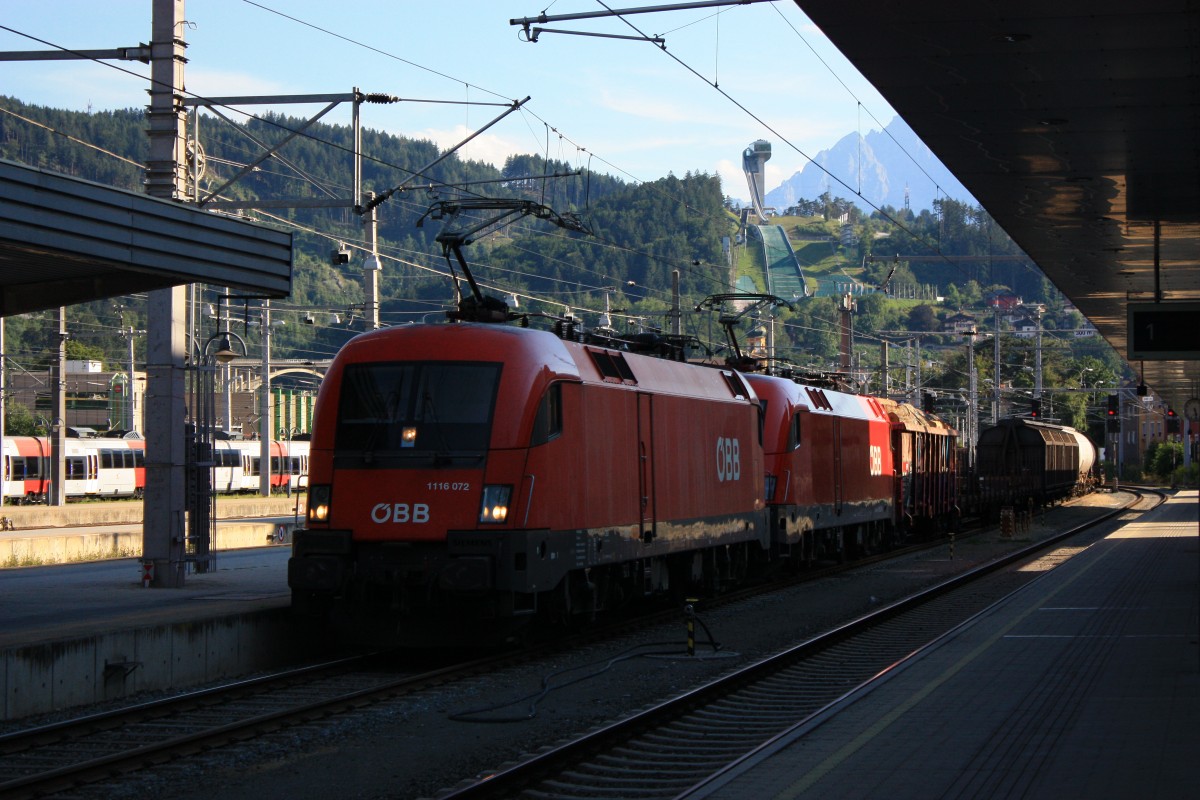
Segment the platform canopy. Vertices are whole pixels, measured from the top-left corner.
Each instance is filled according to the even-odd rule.
[[[1137,371],[1144,369],[1145,383],[1177,409],[1200,390],[1200,325],[1178,322],[1195,316],[1200,288],[1200,12],[1192,0],[1136,4],[1111,0],[1064,0],[998,3],[945,0],[899,3],[892,0],[795,0],[1035,263]],[[1130,331],[1134,313],[1142,315],[1138,329]],[[1154,342],[1164,331],[1172,341]]]
[[[292,274],[292,234],[242,220],[0,159],[0,317],[195,282],[229,287],[268,297],[284,297],[290,293]]]

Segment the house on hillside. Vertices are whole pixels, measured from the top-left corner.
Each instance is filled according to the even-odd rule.
[[[976,318],[971,315],[961,312],[948,316],[944,321],[942,327],[942,331],[948,333],[964,334],[970,331],[978,330]]]
[[[1022,317],[1012,322],[1015,337],[1026,339],[1035,337],[1039,327],[1039,321],[1028,317]]]
[[[1022,298],[1007,292],[993,292],[986,297],[985,301],[988,306],[992,308],[999,308],[1002,313],[1011,312],[1024,304]]]
[[[1010,324],[1014,323],[1022,316],[1030,313],[1029,309],[1021,309],[1024,305],[1022,298],[1007,292],[995,292],[985,297],[985,303],[991,308],[999,312],[1001,319]]]

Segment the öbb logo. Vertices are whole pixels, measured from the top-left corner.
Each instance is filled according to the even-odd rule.
[[[421,503],[416,504],[398,503],[378,503],[372,509],[370,515],[373,522],[380,524],[391,522],[396,523],[413,523],[420,524],[429,522],[429,505]]]
[[[738,439],[726,437],[718,437],[716,444],[716,459],[717,477],[719,482],[740,480],[741,467],[740,462],[740,443]]]

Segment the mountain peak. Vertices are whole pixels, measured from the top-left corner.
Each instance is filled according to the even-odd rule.
[[[832,147],[822,151],[802,169],[765,195],[766,204],[782,210],[800,199],[814,200],[826,192],[853,201],[866,211],[873,210],[870,206],[904,208],[906,204],[915,211],[932,209],[934,200],[948,198],[977,205],[974,198],[921,141],[898,115],[881,131],[872,130],[862,137],[857,133],[846,134]]]

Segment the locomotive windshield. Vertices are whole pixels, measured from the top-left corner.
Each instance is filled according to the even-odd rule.
[[[492,414],[501,368],[499,363],[453,362],[395,362],[347,365],[343,374],[335,443],[337,456],[361,457],[366,464],[381,456],[417,460],[484,455],[489,445]]]

